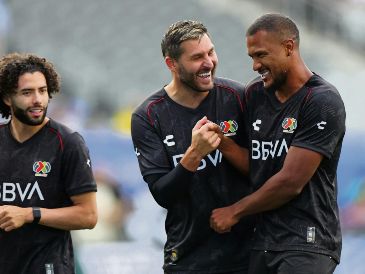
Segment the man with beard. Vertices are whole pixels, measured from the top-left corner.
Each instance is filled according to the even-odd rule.
[[[210,130],[208,120],[220,124],[222,132],[229,138],[239,142],[239,137],[242,133],[243,123],[241,98],[243,91],[243,86],[231,80],[215,77],[215,72],[218,60],[213,44],[205,26],[198,21],[183,20],[171,25],[164,36],[161,45],[165,62],[172,75],[171,82],[145,100],[135,111],[132,116],[132,137],[141,172],[154,198],[159,205],[167,209],[166,226],[167,239],[164,250],[164,273],[223,273],[230,274],[247,273],[248,261],[248,252],[254,224],[250,218],[244,219],[228,234],[219,234],[210,228],[209,223],[210,212],[215,208],[228,205],[248,194],[250,190],[246,180],[223,158],[217,147],[219,143],[218,134]],[[202,140],[197,143],[196,136],[201,136]],[[198,129],[193,127],[198,120]],[[204,145],[206,139],[210,143]]]
[[[46,116],[48,104],[51,97],[60,90],[60,79],[52,64],[45,59],[34,55],[13,53],[3,57],[0,61],[0,113],[5,118],[11,117],[9,122],[0,126],[0,258],[1,274],[54,273],[75,273],[73,251],[70,230],[93,228],[97,220],[96,199],[95,195],[96,187],[91,168],[89,153],[82,137],[76,132]]]
[[[216,209],[211,214],[211,227],[222,234],[235,225],[244,216],[259,213],[250,262],[250,273],[278,273],[283,274],[316,273],[327,274],[333,272],[340,259],[341,247],[341,233],[338,213],[336,172],[345,130],[345,110],[343,102],[335,87],[308,69],[300,55],[299,48],[299,32],[295,23],[287,17],[279,14],[266,14],[257,19],[247,30],[246,37],[248,53],[253,61],[253,69],[259,73],[259,77],[247,85],[245,93],[245,114],[248,137],[244,148],[240,148],[227,138],[220,136],[221,143],[219,148],[225,157],[243,171],[247,171],[249,162],[249,176],[255,192],[230,206]]]

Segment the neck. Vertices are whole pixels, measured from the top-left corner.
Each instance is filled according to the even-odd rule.
[[[208,96],[209,92],[209,91],[204,92],[200,92],[193,90],[187,86],[182,84],[177,84],[177,82],[173,80],[165,87],[165,89],[169,97],[174,101],[182,106],[194,109],[198,107],[204,99]]]
[[[49,120],[50,119],[46,117],[42,123],[42,124],[35,126],[27,125],[13,118],[10,122],[10,130],[12,135],[18,142],[22,143],[29,139],[41,129]]]
[[[297,63],[295,64],[288,70],[287,77],[285,84],[278,88],[275,93],[278,100],[283,103],[287,100],[293,95],[300,90],[301,87],[310,79],[313,74],[310,70],[305,64],[302,59],[299,59]]]

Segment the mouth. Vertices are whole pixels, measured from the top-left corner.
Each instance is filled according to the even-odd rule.
[[[265,82],[267,81],[270,73],[268,70],[264,70],[259,72],[261,79]]]
[[[262,81],[265,83],[269,80],[270,71],[265,69],[266,70],[263,70],[259,71],[260,76]]]
[[[41,117],[43,114],[43,110],[44,112],[43,108],[31,108],[29,111],[31,115],[32,116],[36,118]]]
[[[211,76],[211,71],[207,72],[197,74],[197,77],[204,79],[210,78]]]

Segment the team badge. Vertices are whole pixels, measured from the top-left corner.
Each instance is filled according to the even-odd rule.
[[[47,177],[49,172],[51,171],[51,164],[49,162],[43,161],[35,161],[33,165],[33,171],[35,172],[35,176]]]
[[[178,259],[178,251],[175,249],[173,249],[171,253],[170,258],[172,262],[176,262]]]
[[[297,127],[297,120],[294,118],[285,118],[282,123],[283,132],[288,133],[293,133],[294,131]]]
[[[223,132],[225,136],[229,136],[236,135],[236,131],[238,130],[238,125],[236,121],[234,120],[230,120],[228,121],[224,121],[220,123],[220,127],[222,132]]]

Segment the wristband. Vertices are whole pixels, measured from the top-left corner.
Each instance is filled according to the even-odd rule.
[[[41,212],[39,207],[32,207],[33,217],[34,218],[32,223],[37,224],[38,224],[41,218]]]

